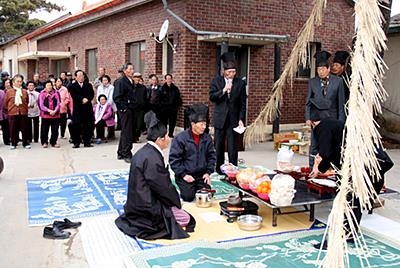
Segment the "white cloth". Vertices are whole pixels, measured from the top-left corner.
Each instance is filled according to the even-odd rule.
[[[95,124],[97,124],[102,118],[106,109],[107,103],[103,105],[101,105],[100,103],[96,105],[95,114]]]
[[[19,88],[13,87],[16,91],[15,97],[14,101],[16,106],[18,106],[22,104],[22,88]]]
[[[28,91],[29,100],[28,109],[28,117],[33,118],[31,117],[36,117],[40,115],[40,111],[38,103],[39,97],[39,92],[35,91]]]

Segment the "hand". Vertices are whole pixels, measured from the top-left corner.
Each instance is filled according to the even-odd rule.
[[[52,116],[56,115],[55,114],[55,111],[53,110],[49,110],[49,114]]]
[[[190,175],[185,175],[183,178],[186,182],[191,183],[195,181],[195,179]]]
[[[209,175],[209,173],[208,175],[207,173],[203,175],[204,183],[208,183],[206,184],[211,185],[211,179]]]
[[[239,127],[244,127],[243,121],[241,120],[240,119],[238,123]]]
[[[89,100],[87,98],[83,98],[82,101],[83,104],[86,104]]]
[[[319,173],[318,166],[319,165],[314,164],[314,166],[312,170],[312,171],[309,176],[313,178],[317,177]]]
[[[230,93],[232,87],[232,83],[227,83],[224,88],[223,91],[223,93]]]
[[[306,126],[310,126],[310,128],[312,124],[311,120],[307,120],[306,122]]]

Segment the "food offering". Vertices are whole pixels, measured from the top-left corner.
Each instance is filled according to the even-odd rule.
[[[240,171],[240,169],[236,166],[230,163],[229,164],[225,164],[221,166],[221,171],[225,174],[226,174],[228,178],[231,183],[236,183],[236,176]]]
[[[271,180],[264,180],[257,186],[256,191],[256,192],[259,197],[260,198],[264,200],[270,200],[269,195],[271,191]]]
[[[250,188],[250,184],[254,184],[254,183],[257,178],[257,173],[252,169],[242,169],[236,176],[236,180],[240,187],[245,190],[249,190]]]

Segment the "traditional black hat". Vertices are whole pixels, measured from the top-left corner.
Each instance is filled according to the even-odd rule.
[[[198,123],[199,122],[207,122],[207,112],[208,108],[207,105],[201,104],[194,104],[189,107],[190,113],[189,118],[190,122]]]
[[[310,115],[310,120],[313,121],[319,121],[319,120],[328,116],[330,116],[329,115],[328,111],[331,105],[331,101],[329,99],[321,98],[311,98],[310,101],[312,105],[311,104]]]
[[[157,119],[157,118],[154,112],[150,111],[149,112],[145,114],[144,119],[147,129],[148,134],[147,135],[147,140],[154,141],[156,141],[158,137],[163,137],[167,134],[167,130],[163,123]]]
[[[345,65],[347,60],[350,55],[347,51],[336,51],[334,57],[333,61],[334,63],[338,63],[342,65]]]
[[[230,52],[225,52],[221,57],[222,62],[223,60],[223,66],[224,70],[232,69],[236,69],[235,57],[234,53]]]
[[[314,56],[315,59],[316,57],[316,63],[317,67],[328,67],[329,65],[329,61],[328,63],[330,56],[331,58],[331,53],[328,52],[324,50],[322,51],[317,51]]]

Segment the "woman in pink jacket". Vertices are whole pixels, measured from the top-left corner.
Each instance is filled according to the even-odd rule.
[[[68,90],[64,85],[63,87],[63,81],[60,77],[56,79],[55,84],[56,90],[59,92],[60,96],[60,130],[61,138],[64,138],[67,125],[67,121],[68,117],[72,114],[73,108],[73,104],[72,99]]]
[[[40,92],[39,99],[39,103],[41,122],[41,141],[43,148],[48,148],[48,132],[51,127],[51,133],[50,142],[51,146],[58,149],[61,145],[57,144],[59,123],[60,115],[60,96],[58,92],[53,88],[53,83],[49,80],[44,83],[44,89]]]
[[[107,98],[104,94],[100,94],[98,98],[98,103],[93,108],[95,118],[96,136],[96,143],[99,144],[103,141],[107,142],[106,141],[115,137],[114,131],[115,123],[113,114],[112,105],[107,102]],[[105,127],[107,127],[107,139],[105,139]]]

